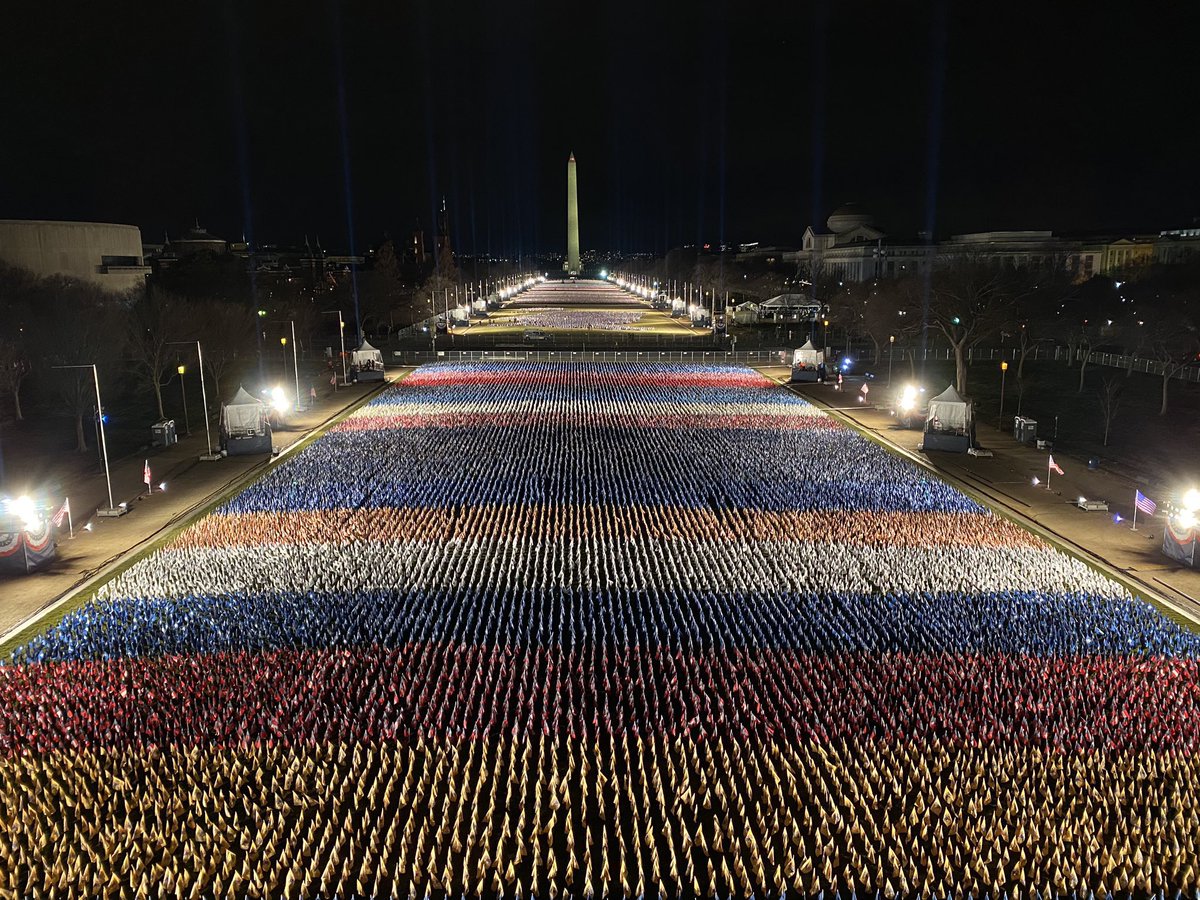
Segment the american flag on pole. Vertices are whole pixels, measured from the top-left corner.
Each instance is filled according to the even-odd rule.
[[[69,498],[65,498],[61,507],[56,511],[52,517],[52,522],[56,527],[60,527],[64,520],[69,514],[70,510],[69,503]]]
[[[1156,509],[1156,503],[1139,491],[1141,490],[1135,490],[1135,507],[1148,516],[1154,516]]]
[[[1065,474],[1061,467],[1054,461],[1052,453],[1049,458],[1049,469],[1054,472],[1060,475],[1064,475]]]
[[[143,478],[144,482],[148,487],[151,483],[152,477],[150,467],[147,459],[144,465]]]

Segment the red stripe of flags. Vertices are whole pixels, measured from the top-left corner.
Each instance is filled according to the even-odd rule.
[[[61,507],[56,511],[52,517],[52,522],[56,527],[60,527],[70,510],[69,505],[69,498],[65,498]]]
[[[1135,490],[1135,508],[1148,516],[1154,516],[1156,509],[1156,503],[1139,491],[1141,490]]]
[[[1054,472],[1060,475],[1064,475],[1065,474],[1061,467],[1054,461],[1052,453],[1049,458],[1049,469]]]

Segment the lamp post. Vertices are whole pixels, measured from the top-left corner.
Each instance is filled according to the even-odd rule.
[[[105,517],[117,517],[129,511],[126,506],[116,507],[113,498],[104,424],[104,415],[99,386],[97,365],[93,364],[88,364],[55,366],[56,369],[92,369],[95,386],[98,426],[106,479],[109,504],[107,508],[97,510],[97,515]]]
[[[338,318],[342,368],[343,368],[343,386],[348,385],[348,378],[344,340],[344,323],[341,310],[329,310],[323,311],[323,314],[336,314]]]
[[[187,407],[186,392],[186,385],[184,377],[186,369],[185,365],[181,364],[177,368],[177,372],[180,377],[181,391],[185,422],[185,430],[187,435],[190,436],[190,418]]]
[[[300,399],[298,369],[298,353],[295,336],[294,319],[291,324],[293,355],[295,380],[296,400],[296,411],[300,412]]]
[[[209,409],[207,403],[207,395],[201,341],[195,340],[197,352],[199,373],[201,384],[203,410],[206,434],[206,452],[199,457],[201,461],[215,461],[221,459],[220,453],[213,452],[209,419]],[[172,341],[168,344],[190,344],[192,341]],[[257,325],[256,330],[261,341],[261,330]],[[180,374],[184,368],[180,365]],[[185,401],[185,414],[186,412],[186,399]]]
[[[1007,361],[1001,361],[1001,370],[1002,376],[1000,398],[1000,408],[998,424],[998,430],[1003,431],[1003,414],[1005,387],[1005,381],[1008,365]]]
[[[894,352],[895,335],[890,335],[889,338],[888,363],[888,384],[890,389],[892,381],[892,364]]]

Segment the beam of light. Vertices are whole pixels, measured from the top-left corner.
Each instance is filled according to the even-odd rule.
[[[822,193],[824,172],[827,64],[827,47],[829,15],[828,0],[819,0],[814,9],[811,49],[811,69],[810,73],[812,116],[812,168],[811,197],[812,211],[810,221],[817,223],[825,220],[822,210],[823,198]]]
[[[253,262],[254,231],[253,226],[253,209],[251,197],[251,181],[243,90],[240,46],[238,26],[240,20],[234,9],[232,0],[226,0],[223,10],[229,53],[229,75],[242,204],[242,237],[251,255],[251,263],[249,267],[251,292],[254,307],[258,308],[257,287],[257,267]],[[265,377],[261,343],[261,331],[256,327],[258,354],[259,381],[263,381]]]
[[[931,31],[929,95],[929,114],[927,124],[926,191],[925,227],[927,244],[931,246],[934,239],[940,172],[940,149],[942,134],[943,101],[947,50],[947,12],[945,0],[940,0],[935,7]],[[922,324],[920,342],[922,353],[922,376],[925,376],[925,362],[929,323],[929,304],[932,275],[932,257],[926,260],[922,294]]]
[[[355,230],[346,103],[345,78],[339,0],[332,0],[331,5],[333,28],[333,39],[339,122],[339,130],[343,169],[343,182],[349,256],[356,256]],[[351,264],[350,271],[356,330],[356,347],[364,342],[357,283],[357,267]]]

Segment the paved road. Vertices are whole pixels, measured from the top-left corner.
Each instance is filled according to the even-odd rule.
[[[1002,507],[1030,521],[1089,557],[1110,565],[1200,624],[1200,570],[1179,566],[1160,552],[1165,521],[1161,515],[1149,521],[1139,514],[1138,531],[1131,531],[1134,491],[1140,486],[1126,476],[1102,470],[1089,471],[1084,461],[1061,456],[1055,458],[1066,474],[1052,476],[1050,491],[1045,488],[1048,453],[1021,444],[986,423],[977,422],[977,441],[995,454],[990,458],[938,452],[926,454],[917,449],[922,437],[921,431],[896,428],[889,412],[856,404],[856,388],[838,393],[832,384],[791,385],[793,390],[818,404],[837,409],[854,423],[929,464],[940,473],[971,488],[995,506]],[[1075,503],[1080,496],[1108,501],[1111,512],[1084,512]],[[762,369],[766,375],[786,382],[790,370],[780,367]],[[1120,514],[1125,521],[1115,523],[1113,514]],[[1036,486],[1031,481],[1036,475],[1043,483]]]
[[[93,517],[95,508],[108,505],[104,473],[83,476],[63,486],[72,506],[76,538],[70,539],[64,522],[56,561],[43,572],[0,578],[0,644],[27,619],[121,561],[128,553],[194,514],[196,510],[224,493],[233,484],[273,464],[267,456],[231,457],[207,463],[197,458],[206,449],[203,429],[149,458],[156,491],[148,496],[143,481],[144,456],[130,457],[111,462],[114,502],[127,502],[132,512],[117,519]],[[274,434],[275,449],[283,450],[321,427],[329,420],[381,388],[379,384],[349,385],[318,399],[313,409],[293,414]],[[388,378],[402,377],[402,370],[390,370]],[[166,492],[157,491],[158,482],[166,481]],[[92,531],[82,528],[90,520]]]

